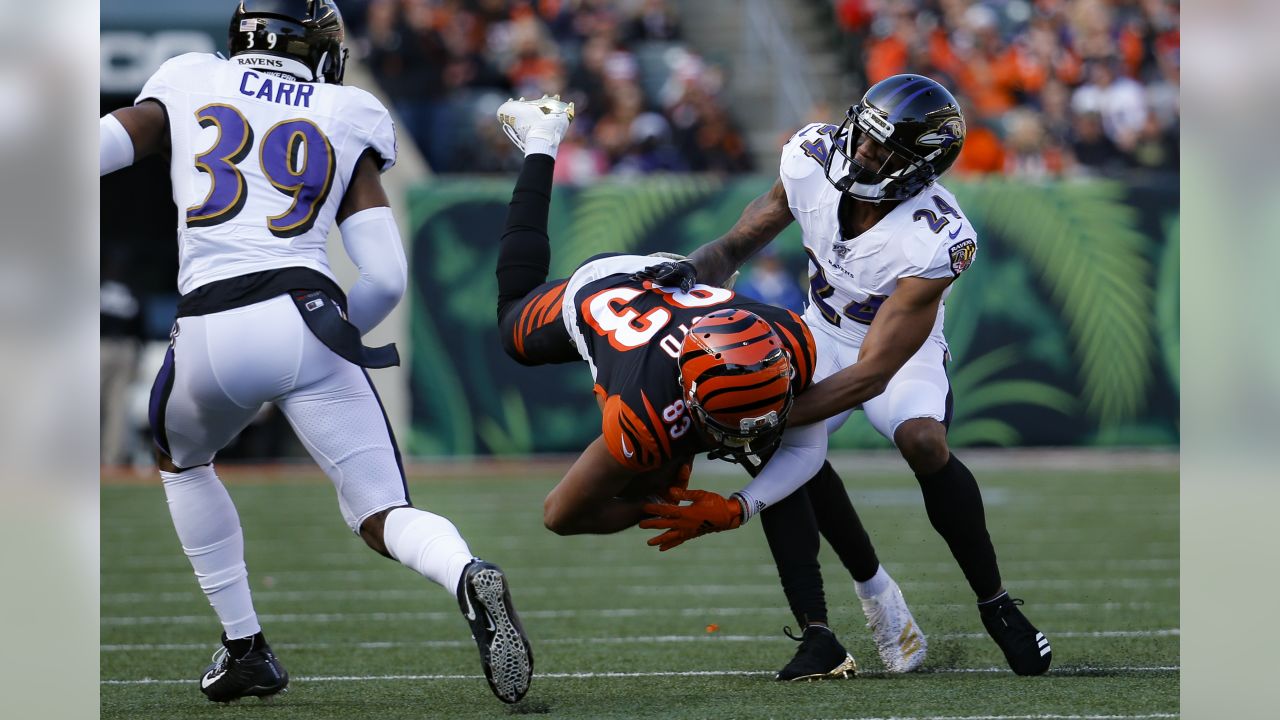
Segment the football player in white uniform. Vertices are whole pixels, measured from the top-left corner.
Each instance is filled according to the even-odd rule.
[[[167,61],[148,81],[134,105],[101,118],[100,172],[106,174],[156,152],[167,152],[177,208],[180,301],[169,350],[151,392],[150,415],[161,475],[176,533],[223,628],[222,647],[199,681],[202,691],[213,702],[274,695],[287,687],[289,677],[264,638],[250,595],[238,512],[212,465],[215,455],[241,431],[264,403],[275,402],[335,486],[344,521],[372,547],[454,593],[480,650],[483,669],[494,693],[505,702],[517,702],[529,689],[534,658],[513,606],[506,578],[497,566],[475,558],[449,519],[412,507],[396,442],[366,368],[398,364],[395,347],[366,348],[360,338],[383,320],[401,298],[408,278],[404,250],[379,175],[396,161],[395,129],[387,110],[369,93],[341,84],[345,59],[343,20],[333,0],[242,0],[234,10],[229,30],[230,58],[192,53]],[[326,238],[334,222],[361,277],[344,295],[326,261]]]
[[[976,596],[982,621],[1017,675],[1037,675],[1048,671],[1052,656],[1048,639],[1031,624],[1003,587],[992,542],[987,532],[980,490],[970,471],[949,451],[946,434],[951,414],[951,391],[945,368],[948,355],[943,329],[944,303],[953,282],[972,262],[977,250],[976,232],[951,193],[936,181],[957,159],[965,136],[964,118],[952,94],[931,78],[898,74],[873,85],[839,125],[812,124],[798,131],[783,148],[779,179],[771,189],[751,203],[729,233],[695,251],[688,260],[650,267],[647,276],[668,284],[698,280],[715,285],[795,220],[800,224],[812,272],[809,304],[804,316],[818,343],[817,385],[797,400],[789,421],[794,426],[824,420],[830,432],[839,428],[855,408],[862,408],[872,425],[895,444],[919,480],[929,520],[947,543]],[[861,581],[857,589],[863,602],[887,610],[871,622],[879,647],[894,643],[897,585],[867,589]],[[685,519],[699,515],[688,508],[672,507],[665,512],[668,527],[694,537],[698,531]],[[770,500],[791,491],[789,485],[772,489]],[[806,479],[794,473],[793,486]]]

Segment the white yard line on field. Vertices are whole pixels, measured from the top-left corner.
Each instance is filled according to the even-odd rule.
[[[1175,588],[1181,586],[1179,577],[1156,577],[1092,578],[1043,578],[1021,579],[1009,582],[1015,593],[1029,589],[1142,588]],[[667,583],[659,580],[652,584],[611,584],[618,592],[633,595],[675,594],[718,595],[781,593],[778,583],[713,584]],[[259,587],[254,589],[255,597],[269,597],[272,592],[311,593],[285,596],[306,599],[316,597],[358,598],[393,597],[397,599],[417,597],[407,590],[273,591]],[[131,604],[159,599],[184,597],[200,599],[194,592],[169,591],[153,593],[105,593],[101,595],[103,604]],[[331,580],[366,584],[382,580],[386,576],[380,573],[363,571],[349,571],[336,574],[323,571]],[[912,581],[901,583],[908,597],[913,591],[932,589],[949,590],[963,585],[962,577],[952,581]],[[564,591],[563,576],[556,585],[522,582],[512,591],[516,594],[546,595]],[[313,582],[317,573],[300,571],[273,574],[275,582],[293,578]],[[190,577],[189,573],[182,572],[183,579]],[[774,566],[768,566],[770,572],[776,573]],[[645,573],[628,573],[634,576]],[[654,572],[656,578],[662,573]]]
[[[1142,714],[1110,715],[1071,715],[1049,714],[1007,715],[953,716],[927,716],[855,717],[840,719],[844,720],[1137,720],[1149,718],[1176,718],[1181,716],[1175,713],[1144,713]]]
[[[532,610],[519,612],[523,617],[547,619],[568,618],[585,616],[610,618],[643,617],[655,615],[690,617],[713,619],[724,616],[736,616],[778,612],[780,608],[771,607],[665,608],[654,607],[560,610]],[[294,622],[331,623],[349,620],[376,621],[431,621],[456,619],[458,613],[442,611],[423,611],[419,612],[378,612],[356,613],[349,612],[261,614],[261,621],[283,623]],[[210,622],[212,618],[208,614],[167,616],[103,616],[100,621],[103,627],[130,626],[157,624],[201,624]]]
[[[675,635],[608,637],[556,638],[540,640],[538,645],[621,644],[658,644],[704,642],[765,642],[779,640],[778,635],[724,635],[709,633],[704,635]],[[443,640],[439,641],[382,641],[347,643],[280,643],[273,646],[278,650],[363,649],[418,648],[460,648],[474,645],[473,641]],[[1123,638],[1180,637],[1180,628],[1127,631],[1073,631],[1049,633],[1052,639],[1069,638]],[[194,651],[209,648],[211,643],[175,643],[153,644],[105,644],[100,647],[101,652],[172,651]],[[981,633],[928,634],[929,639],[986,639],[986,635]]]
[[[776,671],[722,670],[703,671],[604,672],[536,673],[537,679],[569,679],[624,678],[723,676],[772,676]],[[480,679],[481,675],[436,674],[438,675],[316,676],[293,677],[292,681],[307,682],[335,682],[467,680]],[[1181,666],[1167,666],[1081,667],[1066,668],[1061,674],[1069,674],[1085,672],[1178,672]],[[167,679],[142,678],[138,679],[106,679],[99,682],[103,685],[165,685],[194,683],[191,679]],[[929,669],[926,673],[1009,673],[1007,668],[992,667],[988,668],[943,668]],[[1164,717],[1151,715],[1115,716],[1116,717]],[[1015,717],[1076,717],[1072,716],[1010,716]],[[1083,717],[1111,717],[1107,716],[1078,716]],[[1050,676],[1059,672],[1051,671]]]
[[[336,600],[362,600],[385,601],[417,600],[434,591],[429,586],[418,589],[340,589],[318,590],[274,590],[258,587],[253,590],[254,600],[261,602]],[[103,593],[99,599],[103,606],[147,604],[171,604],[204,603],[204,597],[192,582],[193,589],[188,591],[132,592]],[[781,587],[775,584],[709,585],[668,585],[660,588],[662,595],[781,595]],[[1145,610],[1170,603],[1135,602],[1080,603],[1076,602],[1044,603],[1036,602],[1036,609],[1077,610],[1118,610],[1122,609]],[[520,597],[566,594],[564,587],[536,586],[521,584],[517,591]],[[659,589],[649,585],[621,585],[614,588],[618,593],[640,596],[658,594]],[[934,608],[960,608],[962,603],[910,604],[914,610]],[[909,596],[915,583],[908,583],[905,591]]]
[[[1000,567],[1007,576],[1030,576],[1054,568],[1077,570],[1087,573],[1096,573],[1100,570],[1118,571],[1167,570],[1177,571],[1181,565],[1179,557],[1144,557],[1140,558],[1074,559],[1049,559],[1003,562]],[[146,554],[134,554],[125,559],[114,561],[118,567],[133,570],[144,569],[187,574],[188,568],[181,556],[171,552]],[[898,560],[886,568],[898,576],[921,575],[952,571],[957,567],[953,561],[912,560]],[[329,570],[350,566],[356,571],[371,558],[367,551],[348,553],[329,553],[312,557],[311,560],[321,560],[324,569]],[[611,548],[596,555],[614,557],[620,560],[629,560],[634,567],[634,557],[631,553]],[[771,572],[775,566],[766,564],[753,564],[752,570]],[[512,547],[529,542],[525,536],[512,536]]]

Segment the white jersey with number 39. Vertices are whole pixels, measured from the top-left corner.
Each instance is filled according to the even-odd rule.
[[[811,270],[810,302],[805,314],[805,322],[823,324],[859,344],[881,304],[893,291],[900,277],[939,278],[957,276],[969,266],[977,252],[976,231],[960,211],[955,197],[938,182],[902,202],[868,231],[851,240],[842,237],[837,216],[841,193],[826,179],[823,166],[837,126],[816,123],[799,130],[783,148],[779,173],[793,214],[801,228]],[[944,310],[940,304],[932,334],[941,340]]]
[[[370,148],[379,156],[382,171],[393,166],[396,156],[394,128],[388,112],[371,94],[354,87],[297,81],[262,68],[263,57],[223,59],[210,54],[191,53],[167,60],[147,82],[137,100],[157,100],[166,108],[169,125],[173,195],[178,209],[179,291],[184,294],[210,282],[260,271],[288,267],[307,267],[333,278],[326,255],[326,238],[361,154]]]

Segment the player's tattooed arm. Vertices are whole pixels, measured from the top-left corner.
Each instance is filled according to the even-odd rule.
[[[618,497],[637,474],[613,458],[602,435],[591,443],[547,497],[544,503],[544,523],[547,528],[560,535],[614,533],[635,525],[645,514],[642,499],[626,499]]]
[[[942,294],[954,278],[931,279],[908,277],[899,280],[894,291],[878,310],[859,352],[858,361],[810,387],[796,399],[788,420],[790,426],[802,426],[828,418],[855,407],[881,394],[894,374],[917,352],[928,338],[935,322]]]
[[[771,189],[749,203],[734,226],[721,237],[700,247],[690,257],[697,270],[698,281],[709,285],[720,286],[745,262],[759,250],[771,241],[793,221],[785,189],[780,178]]]

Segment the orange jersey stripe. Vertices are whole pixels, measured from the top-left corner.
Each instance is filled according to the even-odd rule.
[[[646,470],[655,468],[660,463],[657,442],[650,430],[636,412],[626,405],[620,396],[614,395],[606,400],[603,415],[602,432],[611,454],[621,465],[633,470]]]
[[[671,454],[671,448],[670,441],[663,430],[664,426],[660,417],[651,404],[647,395],[642,390],[640,394],[651,423],[651,427],[657,430],[657,439],[661,444],[663,457],[669,457]]]

